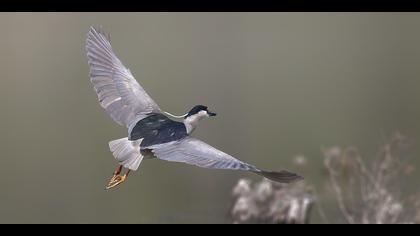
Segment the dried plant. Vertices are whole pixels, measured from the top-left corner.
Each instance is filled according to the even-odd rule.
[[[415,171],[414,166],[409,164],[404,151],[412,144],[411,140],[397,132],[396,134],[381,146],[376,158],[372,159],[363,159],[355,147],[346,148],[332,147],[323,150],[324,160],[324,166],[327,173],[327,186],[337,201],[339,209],[346,223],[355,224],[386,224],[409,223],[420,223],[420,194],[409,194],[405,192],[403,187],[407,177]],[[315,206],[318,210],[319,215],[327,222],[325,214],[320,204],[316,204],[316,195],[314,189],[308,186],[303,182],[292,185],[285,185],[272,182],[266,179],[252,186],[251,180],[241,179],[233,190],[234,203],[230,213],[233,223],[309,223],[311,209]],[[293,158],[293,163],[300,168],[304,168],[308,163],[304,156],[300,155]],[[328,217],[336,219],[333,223],[342,223],[338,217]]]
[[[302,183],[298,183],[291,185],[286,185],[277,183],[264,179],[260,182],[252,186],[250,180],[245,179],[241,179],[233,190],[234,203],[230,213],[233,223],[265,223],[272,224],[276,223],[287,224],[297,224],[308,223],[311,209],[314,202],[315,201],[314,196],[308,188]]]
[[[385,224],[408,223],[415,223],[416,214],[420,218],[420,210],[410,211],[404,204],[408,199],[403,199],[402,188],[404,181],[404,177],[413,172],[414,167],[408,164],[405,159],[400,156],[402,151],[410,145],[410,140],[398,133],[381,147],[377,158],[375,158],[369,166],[365,164],[363,160],[355,148],[350,148],[342,149],[338,147],[329,148],[324,150],[324,164],[329,176],[329,182],[336,197],[340,211],[347,223],[354,224]]]

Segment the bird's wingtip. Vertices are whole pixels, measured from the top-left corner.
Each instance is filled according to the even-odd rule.
[[[88,40],[91,37],[96,37],[100,36],[104,37],[109,43],[111,40],[111,38],[109,32],[108,34],[106,33],[105,32],[102,25],[92,25],[89,27],[88,36]]]
[[[286,170],[281,170],[283,171],[263,171],[256,173],[270,180],[281,183],[291,183],[300,181],[304,180],[304,177],[295,173]]]

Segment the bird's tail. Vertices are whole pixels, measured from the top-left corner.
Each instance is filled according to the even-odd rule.
[[[273,181],[281,183],[290,183],[299,181],[304,179],[303,177],[295,173],[294,173],[284,170],[278,172],[274,171],[266,171],[260,170],[262,171],[254,172],[257,174]]]
[[[109,147],[115,158],[118,162],[126,168],[132,170],[137,170],[143,158],[143,155],[141,155],[140,150],[139,143],[136,141],[130,141],[127,137],[115,140],[109,142]]]

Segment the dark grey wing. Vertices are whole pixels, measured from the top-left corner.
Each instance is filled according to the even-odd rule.
[[[90,79],[98,96],[100,104],[110,115],[114,121],[121,125],[128,127],[140,119],[145,117],[148,113],[161,113],[160,108],[152,99],[139,84],[128,69],[121,62],[114,53],[108,38],[104,33],[97,29],[91,27],[86,40],[86,48],[89,66],[90,66]]]
[[[149,147],[157,158],[168,161],[175,162],[180,162],[204,168],[223,169],[237,170],[250,171],[263,176],[274,181],[285,183],[287,183],[302,179],[302,177],[296,174],[286,171],[274,172],[261,170],[254,166],[243,162],[209,145],[197,139],[191,137],[187,137],[183,139],[163,144],[154,145]]]

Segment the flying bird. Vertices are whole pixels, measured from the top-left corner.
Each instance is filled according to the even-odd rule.
[[[110,42],[109,35],[105,34],[101,28],[91,27],[88,33],[86,43],[86,50],[90,72],[90,80],[98,97],[99,103],[109,114],[114,121],[128,129],[128,137],[115,140],[109,142],[109,148],[119,165],[105,189],[113,188],[126,180],[130,171],[136,171],[143,159],[158,159],[173,162],[180,162],[204,168],[238,170],[251,172],[281,183],[290,183],[304,178],[286,170],[278,171],[268,171],[260,169],[250,164],[241,161],[191,136],[200,121],[205,118],[217,116],[204,105],[196,105],[187,114],[180,116],[176,116],[162,110],[153,100],[136,80],[130,71],[122,63],[113,51]],[[121,174],[123,167],[127,169],[125,174]],[[183,119],[181,121],[177,121],[168,117]]]

